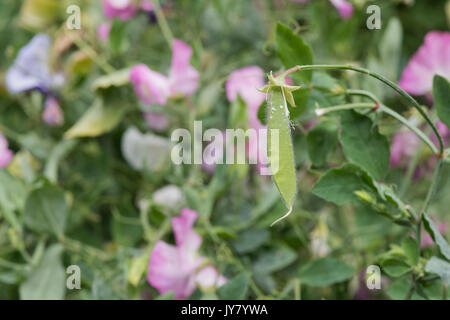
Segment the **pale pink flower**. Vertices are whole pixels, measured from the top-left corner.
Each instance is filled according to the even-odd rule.
[[[144,12],[145,11],[149,12],[154,10],[154,7],[152,2],[150,1],[152,0],[143,0],[141,3],[141,8]]]
[[[262,69],[257,66],[248,66],[234,71],[230,74],[226,83],[226,92],[228,100],[232,102],[236,100],[238,95],[243,99],[247,107],[247,113],[249,126],[257,131],[257,135],[250,136],[248,148],[249,158],[253,161],[257,160],[258,166],[258,170],[261,172],[268,162],[267,155],[267,138],[266,131],[262,131],[259,135],[261,129],[266,129],[266,126],[262,125],[258,117],[258,110],[265,98],[265,94],[256,89],[264,87],[264,73]]]
[[[159,112],[145,112],[144,115],[145,118],[147,123],[150,128],[156,131],[162,131],[166,130],[169,125],[170,121],[167,115],[164,114]]]
[[[0,168],[5,168],[9,163],[13,157],[13,153],[8,147],[8,142],[7,140],[1,132],[0,134]]]
[[[409,161],[415,153],[420,142],[419,138],[410,130],[399,130],[394,136],[391,144],[390,153],[391,154],[390,163],[392,167],[406,166],[409,162]]]
[[[236,100],[238,94],[244,101],[249,109],[255,110],[261,105],[265,98],[265,94],[257,90],[265,85],[264,80],[264,72],[259,66],[248,66],[231,72],[226,83],[226,92],[228,100],[232,102]]]
[[[109,39],[109,35],[111,28],[111,24],[109,23],[103,23],[99,25],[97,29],[97,35],[100,41],[105,42]]]
[[[432,238],[428,233],[423,230],[422,229],[423,232],[422,233],[420,247],[423,248],[430,246],[434,244],[434,242]],[[436,224],[438,230],[441,234],[445,234],[445,233],[447,230],[447,223],[439,222]]]
[[[212,266],[206,266],[197,273],[196,280],[197,285],[203,289],[206,290],[219,287],[223,285],[227,282],[227,279],[217,271],[217,269]]]
[[[59,125],[63,124],[64,120],[63,113],[60,107],[59,103],[57,99],[51,96],[49,96],[46,100],[45,104],[45,108],[43,113],[42,116],[43,119],[47,124],[52,126]]]
[[[349,19],[353,14],[354,9],[352,4],[349,2],[345,0],[330,0],[330,1],[335,7],[338,11],[342,19]],[[310,0],[290,0],[293,2],[301,3],[305,3],[309,1]]]
[[[193,230],[193,226],[198,216],[197,212],[187,208],[181,210],[181,215],[172,219],[172,225],[174,233],[176,246],[171,245],[161,240],[157,242],[151,254],[147,279],[150,284],[154,287],[162,294],[173,291],[176,299],[186,299],[192,294],[198,284],[205,285],[216,284],[217,287],[227,281],[217,273],[211,272],[208,266],[201,268],[207,259],[197,254],[202,242],[202,238]]]
[[[138,8],[132,0],[102,0],[104,12],[104,15],[108,18],[112,19],[117,17],[121,20],[125,21],[130,19],[138,12]]]
[[[416,95],[421,95],[430,94],[432,90],[433,80],[434,75],[438,74],[450,80],[450,32],[430,31],[425,37],[424,42],[413,56],[407,65],[402,74],[399,84],[401,88],[410,93]]]
[[[190,64],[190,59],[192,55],[192,49],[186,44],[180,40],[174,38],[173,45],[173,50],[171,68],[169,72],[169,77],[152,70],[143,64],[138,65],[132,68],[130,74],[130,80],[133,84],[136,93],[141,100],[148,105],[157,104],[164,106],[169,98],[180,95],[189,96],[193,94],[196,90],[198,85],[199,73]]]

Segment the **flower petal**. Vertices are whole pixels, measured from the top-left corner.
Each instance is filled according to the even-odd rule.
[[[146,103],[148,105],[158,104],[161,105],[166,105],[169,94],[169,80],[163,75],[150,69],[144,64],[140,64],[132,68],[130,72],[130,81],[133,83],[135,92],[142,102]]]
[[[192,95],[197,90],[199,75],[198,71],[190,65],[190,61],[192,54],[192,49],[184,42],[178,39],[174,39],[172,45],[172,51],[173,49],[171,67],[169,75],[170,87],[171,96],[181,94],[187,96]]]
[[[179,217],[174,217],[172,220],[172,226],[174,231],[176,243],[178,247],[182,248],[189,251],[194,251],[198,250],[202,242],[202,238],[193,230],[193,226],[198,216],[197,212],[193,210],[188,208],[182,209]]]

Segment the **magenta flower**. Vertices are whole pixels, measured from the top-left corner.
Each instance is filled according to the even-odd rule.
[[[349,2],[345,0],[330,0],[330,1],[335,7],[338,11],[342,19],[349,19],[353,14],[354,9],[352,4]],[[299,3],[305,3],[309,1],[310,0],[291,0],[291,1]]]
[[[216,269],[209,266],[201,267],[206,263],[206,259],[197,253],[202,243],[202,238],[193,230],[193,226],[198,216],[197,212],[187,208],[181,210],[181,215],[172,219],[172,225],[174,232],[176,245],[174,246],[162,241],[157,242],[151,254],[147,278],[148,282],[162,294],[173,291],[176,299],[186,299],[191,295],[197,286],[214,285],[219,286],[227,281],[219,274]]]
[[[52,126],[59,125],[63,124],[64,121],[63,114],[58,101],[57,99],[51,96],[49,96],[46,100],[45,104],[45,108],[43,113],[42,116],[43,120],[48,124]]]
[[[410,60],[403,72],[399,84],[405,91],[415,95],[419,95],[430,94],[432,89],[434,75],[438,74],[450,80],[450,32],[432,31],[425,36],[424,42]]]
[[[11,160],[13,156],[13,152],[9,149],[8,148],[8,142],[7,140],[1,132],[0,134],[0,168],[4,168],[8,165]]]
[[[142,102],[148,105],[158,104],[161,105],[166,105],[169,98],[181,95],[186,96],[190,96],[196,91],[198,84],[199,72],[190,65],[190,59],[192,55],[192,50],[187,44],[180,40],[174,38],[173,43],[173,50],[171,67],[168,78],[162,74],[152,70],[143,64],[138,65],[132,68],[130,74],[130,81],[133,83],[135,92]]]

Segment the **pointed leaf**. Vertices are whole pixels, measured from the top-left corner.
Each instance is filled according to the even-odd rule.
[[[436,75],[433,80],[433,93],[434,103],[440,120],[450,128],[450,85],[449,81],[440,75]]]

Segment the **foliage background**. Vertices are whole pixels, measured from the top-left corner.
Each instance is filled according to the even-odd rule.
[[[334,104],[337,100],[313,88],[302,116],[295,119],[294,141],[299,191],[294,211],[287,220],[270,228],[270,223],[285,213],[285,208],[271,180],[260,176],[251,167],[240,168],[237,172],[219,166],[212,176],[197,166],[176,167],[170,163],[155,172],[133,170],[121,154],[121,136],[131,124],[143,132],[150,131],[141,113],[148,108],[138,101],[130,85],[93,88],[95,81],[110,69],[121,70],[142,62],[162,72],[168,69],[171,52],[158,24],[142,14],[125,23],[114,22],[109,43],[97,41],[96,28],[104,19],[100,1],[5,0],[0,2],[0,66],[1,80],[20,49],[38,32],[45,32],[61,42],[69,41],[74,32],[64,29],[67,5],[77,3],[82,9],[82,30],[77,36],[78,41],[62,53],[53,47],[51,65],[66,72],[67,81],[59,97],[66,121],[62,127],[47,127],[41,120],[43,101],[39,94],[10,95],[0,83],[0,129],[7,137],[15,156],[11,165],[0,173],[0,299],[56,297],[70,299],[147,299],[164,298],[146,282],[147,264],[151,249],[157,239],[173,240],[169,219],[179,213],[165,206],[151,204],[152,192],[168,184],[175,184],[183,190],[188,205],[201,214],[195,230],[203,237],[202,253],[215,262],[221,272],[230,279],[240,275],[237,283],[240,287],[227,295],[197,290],[192,298],[311,299],[354,299],[362,282],[359,271],[379,262],[379,257],[392,244],[400,242],[410,232],[373,213],[369,207],[348,205],[337,207],[311,194],[312,186],[327,168],[339,166],[344,160],[339,145],[322,166],[312,166],[304,126],[314,118],[313,110],[316,103]],[[280,72],[283,68],[276,52],[275,25],[278,20],[289,26],[313,48],[315,63],[350,63],[374,69],[396,81],[408,60],[421,44],[426,33],[431,30],[448,30],[450,19],[445,0],[419,1],[355,1],[355,13],[351,19],[343,21],[328,1],[314,0],[305,5],[279,0],[252,1],[232,0],[190,1],[161,1],[172,34],[191,45],[194,51],[192,63],[201,74],[199,89],[189,102],[195,107],[194,116],[184,100],[171,103],[165,110],[172,120],[171,127],[160,135],[169,137],[172,128],[187,127],[192,116],[203,121],[205,126],[223,129],[233,127],[229,121],[231,107],[225,96],[224,84],[229,73],[244,66],[257,65],[267,71]],[[43,185],[54,198],[49,205],[67,209],[67,220],[63,238],[51,231],[35,232],[24,221],[28,204],[35,213],[40,205],[32,202],[33,191]],[[110,129],[97,136],[64,140],[64,133],[99,99],[118,117],[105,118],[100,126]],[[406,114],[410,113],[389,90],[355,74],[330,72],[331,80],[348,87],[364,87],[378,94],[387,104]],[[429,213],[440,221],[448,221],[449,196],[448,168],[444,168],[438,193]],[[393,279],[383,276],[382,289],[369,294],[373,298],[404,298],[410,278]],[[412,206],[420,206],[430,182],[428,175],[403,186],[404,200]],[[82,290],[65,290],[65,267],[72,264],[80,265],[82,272]],[[325,241],[327,248],[325,268],[320,274],[304,273],[320,255],[311,244],[318,239]],[[365,9],[370,3],[381,6],[383,26],[382,30],[367,30]],[[402,188],[405,171],[391,170],[386,180]],[[387,119],[380,124],[381,131],[390,137],[400,127]],[[433,282],[426,289],[430,298],[441,298],[441,283]],[[5,211],[13,212],[19,222],[17,229],[5,219]],[[400,22],[400,31],[387,27],[393,18]],[[433,245],[424,253],[429,256],[437,253]]]

